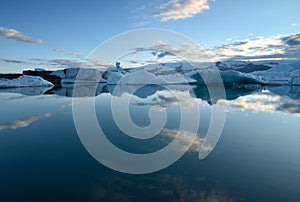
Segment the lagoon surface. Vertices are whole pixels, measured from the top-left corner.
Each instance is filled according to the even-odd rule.
[[[24,89],[0,89],[0,201],[300,201],[300,87],[290,86],[242,86],[226,89],[226,99],[214,99],[210,97],[206,87],[200,86],[172,86],[171,90],[179,94],[181,101],[168,92],[170,87],[149,85],[136,91],[130,86],[122,86],[117,93],[112,93],[116,86],[98,86],[96,92],[87,86],[80,88],[80,93],[74,93],[72,87],[46,90],[32,88]],[[135,175],[116,171],[105,166],[92,157],[83,144],[77,132],[73,119],[72,107],[83,104],[86,99],[94,99],[97,119],[108,140],[121,149],[131,153],[144,154],[164,148],[172,140],[180,122],[181,114],[178,102],[182,102],[187,106],[196,105],[200,108],[200,120],[197,135],[188,151],[177,161],[166,168],[152,173]],[[166,111],[167,117],[163,130],[156,136],[149,139],[136,139],[125,134],[114,121],[111,105],[111,101],[114,96],[119,98],[130,96],[129,111],[132,120],[136,125],[144,127],[150,124],[149,112],[152,108],[158,111]],[[226,117],[223,130],[217,143],[203,160],[198,158],[208,129],[211,118],[212,108],[218,106],[226,107]],[[182,134],[183,141],[190,136]],[[188,119],[193,120],[192,116]]]

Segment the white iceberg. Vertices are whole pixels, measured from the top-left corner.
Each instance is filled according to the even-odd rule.
[[[42,78],[38,76],[35,76],[23,75],[15,79],[0,79],[0,87],[3,88],[20,87],[33,87],[44,86],[48,86],[52,87],[54,86],[51,82],[47,81]]]
[[[131,72],[127,74],[120,80],[119,84],[158,84],[165,83],[165,81],[160,78],[157,77],[153,74],[143,69],[139,69],[141,70],[138,70]]]
[[[119,83],[119,82],[125,75],[119,71],[115,71],[117,72],[109,72],[108,75],[107,80],[107,84],[111,85],[115,85]]]
[[[270,61],[266,62],[262,61],[253,63],[247,62],[232,61],[228,62],[224,62],[218,64],[222,66],[220,67],[226,70],[220,72],[229,72],[229,74],[234,73],[232,71],[240,71],[248,65],[256,66],[258,68],[254,71],[246,73],[242,73],[240,76],[254,79],[259,83],[267,84],[272,85],[284,85],[289,84],[294,85],[298,85],[298,79],[300,76],[300,62],[284,61]],[[241,81],[241,77],[239,80],[237,77],[236,83]],[[267,67],[270,69],[264,69],[260,67]],[[238,76],[236,72],[234,77]],[[251,68],[254,69],[256,68]]]
[[[214,68],[208,63],[198,63],[190,64],[186,62],[151,64],[136,68],[123,70],[112,67],[105,70],[101,70],[89,68],[83,68],[79,71],[80,68],[71,68],[63,70],[59,70],[52,73],[52,75],[60,76],[62,85],[68,84],[76,82],[81,83],[91,83],[95,82],[111,84],[158,84],[162,85],[175,84],[202,84],[217,83],[237,83],[246,84],[283,85],[287,84],[292,85],[299,85],[300,71],[300,62],[296,63],[292,63],[291,61],[283,61],[277,62],[273,61],[263,62],[265,61],[255,62],[231,61],[227,62],[218,62]]]
[[[66,68],[68,69],[54,71],[54,72],[50,74],[53,75],[60,77],[62,85],[67,84],[78,82],[79,83],[91,83],[98,82],[102,83],[107,81],[102,78],[103,72],[97,69],[91,68]]]
[[[162,85],[171,84],[181,84],[196,83],[197,81],[186,75],[172,69],[164,67],[159,65],[155,66],[151,65],[152,66],[147,66],[139,68],[134,69],[130,71],[125,74],[122,72],[113,72],[108,76],[107,83],[110,84],[135,84],[133,85],[140,84],[158,84]]]
[[[274,66],[270,69],[265,71],[257,71],[249,73],[247,73],[253,76],[258,77],[265,81],[266,84],[279,84],[281,85],[290,83],[291,79],[290,73],[294,71],[294,68],[291,66],[287,64],[279,64]]]

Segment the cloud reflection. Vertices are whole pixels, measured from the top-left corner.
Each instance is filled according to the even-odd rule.
[[[219,100],[217,104],[231,106],[229,107],[238,108],[244,110],[249,110],[255,112],[261,112],[259,111],[268,112],[274,112],[279,111],[292,114],[300,114],[300,100],[292,99],[291,97],[287,96],[281,96],[274,94],[270,93],[267,91],[264,93],[257,93],[240,97],[234,100]]]
[[[8,129],[12,129],[15,130],[15,129],[27,127],[34,122],[35,122],[41,119],[47,118],[51,116],[51,113],[43,113],[45,114],[41,114],[35,115],[22,119],[13,120],[13,121],[5,123],[0,123],[0,130]]]
[[[212,187],[208,189],[206,186],[207,181],[203,176],[195,175],[191,181],[184,176],[161,173],[157,175],[144,175],[137,178],[131,178],[127,176],[109,175],[100,173],[97,184],[92,189],[92,200],[97,201],[169,201],[187,201],[191,202],[202,201],[215,201],[230,202],[237,201],[237,199],[231,196],[222,189]]]
[[[190,152],[211,152],[213,149],[213,147],[208,145],[204,145],[203,142],[204,142],[204,138],[200,138],[198,134],[195,135],[193,132],[182,130],[173,130],[165,128],[162,132],[161,134],[163,138],[162,140],[165,142],[168,142],[173,139],[178,135],[177,139],[179,140],[180,144],[176,145],[176,149],[181,150],[185,150],[185,147],[183,147],[191,142],[192,142],[191,146],[189,149]]]

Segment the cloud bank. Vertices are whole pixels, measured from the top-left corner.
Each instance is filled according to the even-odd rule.
[[[12,39],[23,42],[32,43],[43,44],[44,42],[43,40],[39,39],[35,39],[31,37],[27,36],[23,34],[17,30],[3,27],[0,27],[0,36],[2,36],[8,39]]]
[[[189,59],[189,61],[198,62],[205,62],[223,60],[229,59],[240,60],[263,60],[267,59],[276,60],[283,60],[287,59],[292,60],[300,59],[300,33],[296,34],[282,35],[268,37],[260,36],[251,39],[239,40],[233,41],[220,46],[212,47],[202,46],[198,46],[194,44],[184,44],[176,45],[168,44],[162,41],[158,41],[150,47],[140,47],[135,49],[133,55],[145,51],[152,51],[154,55],[158,56],[155,62],[162,62],[158,60],[170,56],[181,56],[182,58]]]
[[[159,13],[155,14],[155,17],[159,17],[161,21],[165,22],[171,20],[176,20],[190,18],[198,14],[204,12],[202,11],[207,10],[210,8],[208,2],[208,0],[170,0],[170,1],[164,4],[160,5],[159,9],[161,9]]]

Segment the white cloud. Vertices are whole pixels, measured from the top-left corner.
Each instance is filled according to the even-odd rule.
[[[152,51],[157,56],[162,56],[157,58],[151,63],[164,62],[176,62],[179,58],[195,62],[207,62],[230,59],[245,60],[263,60],[272,59],[277,60],[288,59],[292,60],[296,59],[300,59],[299,53],[300,49],[300,34],[291,34],[289,35],[283,35],[266,37],[264,36],[258,36],[254,38],[241,40],[233,40],[237,37],[234,37],[227,39],[228,43],[223,44],[225,45],[215,47],[199,46],[195,44],[168,44],[162,41],[158,41],[149,47],[140,47],[133,50],[133,56],[144,51]]]
[[[160,6],[160,12],[155,15],[155,16],[160,18],[161,20],[165,22],[170,20],[174,20],[190,18],[196,15],[197,14],[201,13],[205,10],[207,10],[210,8],[208,2],[208,0],[170,0],[170,1]]]
[[[63,53],[67,55],[72,56],[79,59],[84,60],[86,59],[84,55],[74,52],[66,50],[65,50],[58,48],[56,48],[52,49],[56,52],[61,53]]]
[[[44,44],[43,40],[39,39],[35,39],[31,37],[25,35],[19,32],[18,30],[12,29],[1,27],[0,28],[0,36],[2,36],[9,39],[14,39],[18,41],[32,43]]]
[[[281,36],[267,37],[259,36],[253,39],[247,39],[230,44],[227,44],[217,48],[216,50],[216,54],[222,57],[232,57],[241,55],[246,56],[257,56],[266,55],[283,54],[284,52],[284,43]]]

